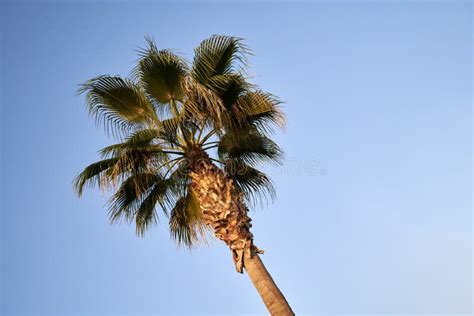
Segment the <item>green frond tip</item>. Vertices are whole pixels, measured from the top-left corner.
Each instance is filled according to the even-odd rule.
[[[165,214],[168,214],[167,210],[173,206],[175,202],[175,196],[173,190],[174,182],[170,179],[164,179],[159,175],[152,173],[140,173],[131,176],[123,182],[116,192],[109,200],[109,217],[111,222],[118,222],[123,219],[127,222],[131,222],[135,219],[137,235],[142,236],[149,227],[157,222],[158,216],[156,213],[156,205],[158,204]]]
[[[188,72],[188,67],[185,61],[180,57],[169,50],[158,50],[153,40],[147,39],[148,43],[148,47],[141,51],[141,57],[135,70],[133,71],[134,75],[141,83],[148,96],[155,100],[158,107],[169,103],[173,101],[180,101],[184,96],[183,85],[183,81]]]
[[[234,182],[237,188],[241,191],[248,202],[253,205],[257,203],[261,204],[269,199],[272,200],[276,197],[276,192],[272,181],[266,174],[252,167],[239,159],[230,159],[226,161],[225,170],[227,174]]]
[[[124,142],[111,145],[104,148],[99,151],[99,154],[103,157],[117,157],[125,154],[129,151],[137,150],[148,151],[151,153],[155,153],[159,154],[160,149],[161,148],[153,143],[158,137],[158,131],[155,129],[145,129],[134,132],[130,136],[126,137]]]
[[[102,160],[95,163],[91,164],[87,167],[75,178],[73,182],[73,186],[76,192],[79,197],[83,195],[83,189],[87,186],[92,186],[96,185],[100,187],[101,185],[101,177],[105,171],[113,167],[118,162],[118,158],[112,158],[108,159]]]
[[[242,38],[219,35],[214,35],[203,41],[195,50],[195,56],[191,73],[193,78],[201,84],[206,84],[211,77],[234,72],[239,72],[238,66],[245,67],[247,63],[247,56],[250,52],[248,48],[242,43]]]
[[[195,81],[187,80],[185,83],[185,88],[187,97],[183,105],[186,116],[189,119],[204,123],[209,126],[213,126],[220,129],[222,126],[226,110],[222,99],[211,89],[205,85]]]
[[[101,150],[101,155],[106,158],[90,165],[83,170],[73,181],[73,186],[78,195],[81,196],[85,187],[97,185],[99,188],[114,187],[122,180],[131,175],[146,172],[154,171],[158,172],[159,168],[169,159],[169,155],[158,146],[148,146],[142,147],[134,146],[130,146],[126,143],[121,143],[109,146]]]
[[[179,245],[183,245],[190,248],[200,241],[204,240],[207,230],[201,218],[201,213],[199,203],[192,192],[190,190],[187,195],[178,200],[175,206],[170,213],[169,226],[171,236]]]
[[[154,108],[140,87],[129,79],[124,79],[106,75],[94,78],[84,83],[78,91],[80,93],[85,93],[89,112],[96,120],[97,123],[105,126],[107,132],[122,132],[127,131],[138,125],[147,125],[158,121]]]
[[[124,218],[127,222],[131,222],[142,202],[150,191],[162,180],[158,175],[151,173],[139,173],[131,176],[124,180],[120,186],[109,200],[109,217],[111,222],[117,222]]]
[[[281,128],[285,127],[285,117],[279,106],[282,103],[276,97],[271,94],[263,92],[258,90],[245,93],[238,98],[232,107],[229,124],[229,129],[242,129],[255,128],[261,132],[267,134],[271,134],[274,126]]]
[[[259,133],[255,130],[234,131],[230,131],[221,137],[218,146],[218,154],[220,158],[224,160],[229,159],[238,159],[250,165],[256,165],[261,162],[272,162],[276,164],[281,164],[283,160],[283,150],[274,142],[269,138]]]
[[[170,202],[167,200],[171,198],[166,194],[169,192],[169,188],[167,182],[162,185],[156,185],[146,197],[141,204],[137,210],[135,219],[136,225],[136,232],[138,236],[143,236],[145,232],[152,224],[156,224],[158,219],[155,208],[156,204],[159,204],[166,213],[166,203]]]

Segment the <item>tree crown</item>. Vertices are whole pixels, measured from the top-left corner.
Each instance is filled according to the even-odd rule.
[[[200,217],[200,207],[190,188],[190,173],[200,160],[213,161],[224,171],[250,204],[268,197],[273,198],[275,193],[271,179],[257,168],[261,162],[281,163],[283,151],[270,137],[276,127],[283,127],[285,120],[277,98],[250,83],[245,73],[249,51],[240,38],[215,35],[204,41],[195,49],[194,61],[190,65],[182,57],[167,49],[159,50],[152,39],[147,38],[147,47],[139,51],[139,59],[130,78],[105,75],[94,78],[82,84],[79,92],[85,94],[89,114],[111,135],[120,141],[99,151],[101,160],[86,167],[74,180],[75,191],[81,196],[85,187],[95,185],[101,188],[113,188],[114,192],[109,201],[109,215],[112,222],[124,220],[130,222],[135,221],[137,234],[142,235],[157,219],[156,205],[168,216],[171,235],[177,242],[190,246],[205,236],[206,229]]]

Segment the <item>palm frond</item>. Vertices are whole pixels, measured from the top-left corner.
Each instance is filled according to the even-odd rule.
[[[239,159],[227,159],[225,166],[225,170],[227,174],[234,182],[236,186],[244,195],[248,203],[255,205],[258,202],[262,203],[268,199],[272,200],[276,197],[276,192],[273,184],[270,178],[262,172],[252,167]]]
[[[92,164],[85,168],[74,180],[74,187],[78,195],[81,196],[85,187],[97,185],[99,188],[104,189],[110,187],[114,187],[121,181],[131,175],[146,172],[159,172],[160,168],[170,157],[159,148],[146,148],[142,149],[134,148],[128,148],[122,144],[117,144],[102,149],[103,155],[111,157]]]
[[[230,109],[233,104],[237,101],[238,97],[251,89],[252,85],[246,81],[244,77],[240,74],[231,73],[231,74],[216,75],[210,78],[206,85],[208,87],[214,91],[221,99],[226,109]]]
[[[129,222],[133,219],[137,211],[147,194],[158,182],[162,181],[161,177],[152,173],[138,173],[132,175],[122,182],[120,186],[109,201],[109,215],[111,222],[116,222],[121,220],[122,218]]]
[[[117,222],[123,219],[130,223],[135,218],[136,226],[136,231],[138,235],[143,235],[146,230],[154,223],[156,223],[158,217],[155,210],[156,204],[159,204],[164,213],[167,214],[169,209],[174,203],[176,199],[171,189],[173,185],[172,181],[168,179],[164,179],[156,173],[139,173],[131,176],[124,181],[116,192],[109,201],[109,215],[111,222]]]
[[[116,179],[123,174],[132,174],[142,172],[157,172],[164,163],[169,160],[169,156],[167,152],[164,152],[159,146],[152,146],[148,148],[138,148],[126,149],[120,153],[119,159],[116,165],[110,171],[107,171],[112,179]]]
[[[191,182],[191,179],[189,175],[190,171],[189,166],[189,162],[185,159],[178,162],[173,169],[168,172],[169,174],[168,179],[172,182],[171,190],[175,196],[186,196],[188,193],[188,189]]]
[[[285,124],[285,118],[283,113],[279,107],[280,101],[271,94],[260,91],[252,91],[244,94],[240,96],[232,107],[231,116],[234,120],[229,120],[229,128],[244,129],[251,127],[257,128],[261,132],[268,134],[272,132],[274,126],[282,128]]]
[[[202,123],[208,126],[213,126],[218,128],[222,127],[224,117],[226,110],[222,100],[213,90],[189,78],[187,79],[184,85],[187,97],[183,104],[184,108],[183,109],[186,119]]]
[[[186,63],[183,59],[169,50],[158,50],[153,40],[147,38],[148,46],[142,53],[141,59],[139,60],[138,65],[133,72],[135,77],[138,78],[147,94],[156,101],[158,106],[167,104],[172,101],[178,101],[182,99],[184,95],[182,84],[184,78],[188,71]]]
[[[246,130],[244,131],[229,131],[220,138],[218,145],[218,155],[222,160],[233,159],[239,159],[248,164],[255,165],[261,162],[265,162],[269,161],[278,164],[282,163],[283,155],[283,151],[278,145],[269,138],[259,133],[255,130]]]
[[[97,123],[105,126],[106,131],[114,133],[128,131],[139,125],[145,125],[157,121],[155,110],[139,86],[127,79],[105,75],[94,78],[84,83],[78,92],[85,93],[88,106],[89,113],[95,118]]]
[[[178,200],[175,206],[170,213],[169,226],[171,236],[178,244],[186,245],[189,249],[198,242],[204,240],[207,230],[201,218],[201,212],[199,203],[192,192],[191,189],[186,196]]]
[[[168,119],[162,120],[159,125],[159,138],[169,144],[170,146],[181,147],[181,144],[179,140],[179,128],[183,123],[185,116],[181,115],[176,117],[172,117]]]
[[[132,144],[142,145],[146,145],[151,143],[156,139],[159,137],[159,129],[155,128],[145,128],[147,129],[142,129],[137,131],[130,135],[126,138],[126,141]]]
[[[122,154],[128,150],[144,150],[148,149],[154,152],[160,148],[157,146],[153,146],[153,141],[157,139],[158,135],[158,131],[155,129],[143,129],[137,131],[133,133],[124,140],[124,142],[111,145],[104,148],[99,151],[99,154],[103,157],[116,157]]]
[[[73,186],[78,196],[82,196],[84,187],[91,186],[98,185],[100,188],[103,181],[101,180],[103,176],[105,171],[113,167],[118,162],[119,158],[112,158],[108,159],[105,159],[89,165],[75,178],[73,182]]]
[[[158,217],[157,216],[155,209],[156,204],[159,204],[164,212],[168,215],[168,210],[174,203],[174,197],[170,189],[171,185],[170,180],[164,180],[156,185],[150,192],[143,201],[137,211],[136,216],[136,231],[138,235],[143,236],[145,231],[153,224],[156,223]]]
[[[247,57],[245,56],[251,52],[247,48],[242,42],[241,38],[218,35],[214,35],[203,41],[195,50],[195,55],[191,75],[197,81],[202,84],[206,84],[211,77],[229,73],[236,72],[238,65],[245,66],[247,62]]]

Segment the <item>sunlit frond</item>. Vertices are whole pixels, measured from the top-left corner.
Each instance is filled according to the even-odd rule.
[[[167,214],[169,209],[174,205],[176,199],[172,191],[173,182],[169,179],[164,179],[156,173],[139,173],[131,176],[124,181],[109,201],[109,217],[112,222],[116,222],[122,219],[130,223],[135,218],[136,226],[136,231],[138,235],[143,235],[146,230],[150,225],[155,223],[158,217],[156,213],[156,205],[158,204],[164,213]]]
[[[243,192],[246,199],[249,203],[254,204],[258,202],[262,202],[269,198],[273,200],[275,196],[275,190],[272,182],[270,178],[262,172],[250,166],[241,160],[237,159],[230,159],[226,161],[225,170],[227,174],[234,182],[237,188],[242,192]]]
[[[272,131],[274,126],[282,128],[285,124],[285,117],[279,106],[281,102],[272,95],[261,91],[253,91],[240,96],[232,107],[232,119],[229,128],[235,128],[239,129],[251,127],[256,128],[260,131],[268,134]]]
[[[119,159],[117,158],[112,158],[108,159],[105,159],[89,165],[74,179],[73,186],[78,196],[82,196],[83,191],[84,187],[97,185],[99,188],[101,185],[101,178],[105,171],[111,168],[116,164]]]
[[[183,159],[178,161],[168,173],[169,174],[167,178],[172,181],[172,185],[171,189],[175,196],[187,196],[189,186],[191,182],[191,179],[189,175],[190,171],[189,166],[189,162],[185,159]]]
[[[150,173],[137,173],[124,180],[113,196],[109,199],[109,217],[112,222],[120,221],[122,218],[129,222],[134,218],[139,207],[149,191],[160,182],[164,184],[161,177],[156,174]]]
[[[89,112],[96,119],[97,123],[103,124],[108,132],[121,132],[129,130],[137,125],[146,125],[157,121],[156,113],[151,103],[138,85],[127,79],[123,79],[119,77],[105,76],[96,77],[83,84],[78,93],[85,93],[88,106]]]
[[[218,154],[220,158],[224,160],[229,159],[239,159],[248,164],[255,165],[260,162],[265,162],[269,161],[278,164],[282,163],[283,155],[283,151],[278,145],[269,138],[260,134],[256,131],[248,130],[243,131],[229,131],[220,138],[218,146]]]
[[[103,155],[110,158],[94,163],[85,168],[74,180],[74,187],[78,195],[81,196],[85,187],[97,185],[99,188],[104,189],[110,187],[114,187],[121,181],[131,175],[146,172],[159,172],[160,166],[169,159],[168,154],[164,152],[159,148],[149,148],[127,147],[126,143],[122,143],[106,147],[102,151]]]
[[[138,63],[138,65],[134,71],[134,75],[138,78],[147,94],[157,102],[157,106],[167,104],[173,100],[175,101],[182,100],[184,93],[182,83],[187,73],[187,65],[183,59],[169,50],[158,50],[153,40],[148,39],[148,47],[142,51],[142,56]]]
[[[246,81],[244,77],[240,74],[235,74],[230,74],[216,75],[211,77],[206,85],[208,87],[216,93],[221,99],[223,104],[226,109],[230,109],[233,104],[238,100],[239,96],[243,94],[251,89],[252,85]]]
[[[171,185],[170,180],[164,180],[163,182],[159,182],[149,193],[143,201],[137,211],[136,218],[136,230],[137,234],[143,236],[144,232],[153,224],[156,223],[157,217],[155,209],[156,204],[159,204],[164,212],[167,214],[169,209],[174,203],[174,197],[170,189]]]
[[[179,244],[182,244],[190,248],[191,247],[204,239],[207,231],[205,226],[201,218],[201,211],[199,203],[191,191],[189,191],[187,195],[178,200],[175,206],[170,213],[169,225],[171,237]]]
[[[159,139],[163,140],[172,146],[180,147],[181,146],[179,138],[180,138],[179,133],[179,127],[183,122],[183,116],[176,117],[172,117],[164,120],[160,122],[159,129]]]
[[[153,152],[160,150],[158,146],[153,146],[152,141],[158,138],[158,131],[155,129],[144,129],[135,132],[126,138],[124,142],[111,145],[104,148],[99,151],[99,154],[103,157],[116,157],[122,154],[128,150],[132,150],[136,149],[145,150],[147,149]]]
[[[183,104],[184,108],[183,109],[187,119],[203,123],[207,126],[213,126],[219,128],[222,126],[224,117],[226,110],[222,100],[213,90],[189,78],[187,79],[184,85],[187,97]]]
[[[215,35],[203,41],[195,50],[195,55],[193,63],[193,67],[191,73],[192,77],[198,82],[205,85],[211,77],[238,71],[237,67],[244,66],[247,62],[246,55],[250,53],[247,47],[242,42],[241,38],[218,35]]]

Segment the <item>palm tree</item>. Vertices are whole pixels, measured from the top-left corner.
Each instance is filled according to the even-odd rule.
[[[85,187],[96,185],[100,188],[113,188],[114,192],[109,201],[109,215],[112,222],[120,221],[135,222],[137,235],[141,235],[157,221],[157,205],[169,219],[169,228],[172,238],[181,244],[191,248],[212,233],[229,246],[236,269],[240,274],[245,268],[271,315],[294,315],[289,305],[260,260],[259,254],[264,253],[254,245],[247,205],[275,195],[271,180],[256,168],[259,163],[268,161],[280,164],[283,151],[269,137],[276,126],[281,127],[285,122],[277,99],[249,82],[245,72],[249,51],[240,38],[214,35],[196,47],[192,66],[171,50],[159,50],[153,40],[147,37],[147,47],[139,51],[139,59],[129,79],[106,75],[91,79],[82,85],[79,92],[85,94],[89,112],[118,142],[99,151],[102,159],[86,167],[75,179],[74,187],[80,197]]]

